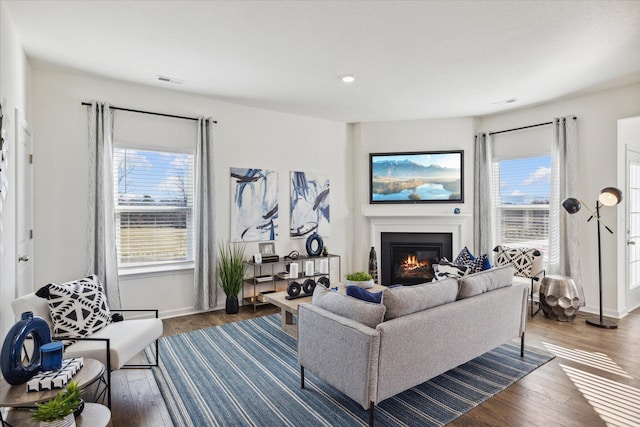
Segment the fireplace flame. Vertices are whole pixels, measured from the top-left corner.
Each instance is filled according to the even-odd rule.
[[[426,261],[419,261],[416,257],[415,255],[408,255],[406,260],[402,263],[402,267],[403,267],[405,271],[409,271],[417,269],[421,267],[428,266],[428,262]]]

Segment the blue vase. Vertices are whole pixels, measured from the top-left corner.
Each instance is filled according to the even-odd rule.
[[[22,313],[21,318],[10,330],[5,338],[0,355],[0,366],[4,377],[7,382],[12,385],[21,384],[26,382],[40,371],[41,363],[40,347],[44,344],[51,342],[51,337],[49,327],[45,320],[29,311]],[[24,341],[30,334],[32,337],[34,350],[29,362],[25,365],[22,361],[22,349]]]

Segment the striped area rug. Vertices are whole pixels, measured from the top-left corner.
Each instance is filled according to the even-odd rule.
[[[175,426],[359,426],[368,424],[368,412],[345,396],[320,380],[309,371],[305,372],[305,390],[301,389],[295,339],[280,330],[280,314],[276,314],[161,338],[160,343],[160,368],[154,368],[154,374]],[[527,348],[524,359],[519,358],[519,345],[506,344],[418,386],[384,401],[376,407],[376,426],[440,426],[445,425],[499,392],[552,358],[549,354]]]

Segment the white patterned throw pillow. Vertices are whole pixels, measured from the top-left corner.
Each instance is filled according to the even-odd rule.
[[[93,334],[106,326],[111,322],[110,311],[108,307],[102,284],[96,274],[89,277],[62,284],[52,283],[48,285],[49,294],[48,302],[54,327],[53,337],[64,339],[65,346],[74,343],[73,338],[80,338]]]
[[[466,276],[469,272],[469,268],[464,265],[458,265],[447,260],[444,256],[438,263],[432,265],[434,272],[434,280],[442,280],[448,278],[460,278]]]
[[[531,270],[536,257],[541,256],[541,252],[534,248],[511,248],[499,245],[494,248],[494,250],[497,254],[495,258],[495,265],[512,265],[515,270],[515,275],[520,277],[531,278]]]

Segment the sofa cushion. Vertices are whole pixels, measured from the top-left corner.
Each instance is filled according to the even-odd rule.
[[[382,301],[382,291],[378,292],[371,292],[358,286],[352,286],[346,286],[346,295],[352,297],[356,298],[360,300],[380,304]]]
[[[108,325],[111,321],[110,313],[102,285],[97,276],[92,276],[63,284],[52,283],[48,285],[49,296],[48,301],[54,328],[53,336],[57,338],[76,338],[91,335]],[[71,344],[74,340],[65,340],[65,345]]]
[[[513,267],[509,265],[494,268],[469,275],[460,279],[457,299],[462,299],[467,298],[504,287],[511,286],[513,279]]]
[[[383,320],[386,309],[385,305],[367,302],[330,290],[322,286],[316,286],[312,299],[312,304],[318,306],[335,314],[346,317],[373,328]]]
[[[383,304],[387,307],[386,310],[385,320],[389,320],[423,310],[455,301],[458,291],[458,281],[453,278],[446,279],[413,286],[406,286],[383,289]]]
[[[442,257],[438,264],[432,264],[434,275],[435,280],[440,280],[448,278],[458,278],[466,276],[469,272],[469,268],[465,265],[457,265],[452,262],[448,261],[446,257]]]
[[[515,270],[515,275],[521,277],[529,278],[538,271],[532,272],[532,268],[537,257],[541,257],[542,253],[538,250],[534,248],[528,248],[524,247],[520,248],[513,248],[499,245],[494,248],[494,252],[496,252],[495,261],[495,265],[512,265]]]

